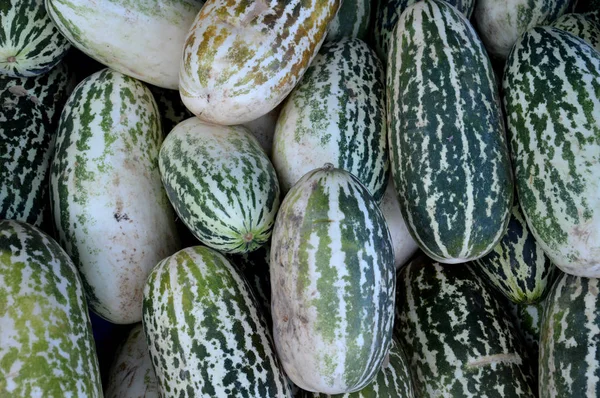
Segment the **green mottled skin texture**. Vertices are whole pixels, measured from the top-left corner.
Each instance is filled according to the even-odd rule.
[[[544,306],[545,301],[541,300],[534,304],[516,304],[511,302],[506,304],[511,307],[511,312],[513,319],[515,325],[527,347],[530,358],[539,358],[539,346]],[[531,361],[536,375],[537,374],[539,362],[539,359]]]
[[[396,330],[400,342],[405,349],[413,376],[416,396],[427,397],[515,397],[534,397],[532,388],[534,381],[531,369],[527,363],[528,359],[525,346],[519,338],[512,322],[502,304],[480,279],[465,265],[443,266],[423,256],[413,261],[399,272],[396,308]]]
[[[360,390],[373,379],[387,352],[391,339],[393,303],[392,296],[395,289],[393,255],[390,236],[384,219],[375,201],[357,178],[344,170],[322,168],[308,173],[290,190],[278,214],[271,245],[271,262],[272,304],[275,340],[279,355],[289,377],[302,388],[319,391],[334,392]],[[298,360],[299,352],[309,357],[310,364]],[[316,350],[317,343],[325,348]],[[346,348],[340,353],[340,345]],[[300,330],[308,333],[294,333]]]
[[[487,255],[475,261],[472,267],[484,280],[488,280],[491,284],[510,300],[516,303],[531,304],[538,302],[545,296],[553,280],[556,268],[546,256],[527,227],[526,221],[515,198],[507,231],[498,245]]]
[[[420,0],[374,0],[376,4],[372,22],[374,33],[372,40],[373,47],[376,51],[380,59],[385,63],[388,58],[389,44],[394,29],[401,15],[407,8]],[[475,6],[475,0],[448,0],[447,2],[455,7],[469,19]]]
[[[377,374],[376,378],[367,386],[359,391],[351,393],[330,395],[319,393],[314,393],[303,391],[300,396],[303,398],[414,398],[414,391],[407,359],[403,349],[395,338],[391,345],[388,365],[384,364]]]
[[[155,86],[149,85],[157,104],[161,118],[161,123],[163,130],[165,136],[171,132],[177,124],[193,116],[193,115],[185,106],[181,100],[180,93],[176,90],[170,90]]]
[[[57,243],[39,230],[27,224],[3,219],[0,223],[0,323],[2,332],[0,336],[0,397],[60,397],[69,396],[102,397],[102,392],[97,358],[84,293],[77,270],[67,255]]]
[[[503,84],[516,185],[522,210],[536,239],[553,262],[567,272],[586,272],[587,267],[596,267],[598,247],[593,226],[597,221],[597,175],[600,158],[600,124],[598,114],[598,104],[600,100],[600,54],[580,39],[559,29],[547,27],[537,27],[524,34],[516,44],[506,64]]]
[[[273,162],[279,176],[283,190],[287,192],[304,174],[328,162],[353,174],[368,188],[377,202],[381,201],[387,185],[389,166],[386,133],[384,68],[372,50],[361,39],[343,38],[338,41],[325,44],[307,71],[302,80],[285,102],[277,122],[273,145]]]
[[[600,395],[600,323],[599,280],[594,278],[585,278],[561,273],[545,301],[544,315],[541,327],[540,348],[540,369],[539,374],[540,396],[549,398],[576,397],[591,397]]]
[[[554,22],[552,26],[570,33],[584,40],[598,51],[600,51],[600,26],[594,19],[582,14],[565,14]]]
[[[178,125],[166,139],[161,149],[159,164],[164,185],[170,200],[181,219],[201,242],[216,249],[230,253],[243,253],[255,250],[267,242],[271,235],[275,214],[279,206],[279,187],[275,170],[257,140],[242,126],[228,127],[205,124],[195,117]]]
[[[233,396],[243,398],[266,397],[291,397],[291,390],[277,360],[264,317],[257,309],[258,305],[249,285],[232,265],[220,253],[205,247],[197,246],[183,250],[159,263],[148,279],[144,294],[143,308],[144,313],[143,322],[152,360],[164,397],[225,397]]]
[[[41,75],[49,71],[58,64],[70,47],[69,42],[64,38],[48,16],[44,4],[44,0],[3,0],[0,4],[0,73],[13,77],[28,77]]]
[[[65,65],[61,63],[50,72],[40,76],[25,78],[14,78],[0,75],[0,139],[3,149],[0,153],[0,219],[17,219],[39,227],[46,231],[50,231],[48,197],[48,181],[50,161],[53,155],[56,133],[55,128],[63,106],[72,88],[72,80]]]
[[[511,166],[502,117],[499,95],[490,61],[475,31],[463,15],[443,1],[419,1],[404,12],[393,36],[387,74],[389,141],[392,173],[403,216],[414,239],[429,256],[443,262],[464,262],[484,256],[499,242],[507,227],[514,190]]]

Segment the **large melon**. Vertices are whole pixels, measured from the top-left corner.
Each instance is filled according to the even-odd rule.
[[[517,190],[521,208],[535,239],[555,265],[567,273],[588,277],[600,277],[600,155],[600,54],[583,40],[557,28],[537,27],[524,34],[516,44],[507,62],[503,81],[505,101]]]
[[[442,1],[424,0],[416,3],[403,13],[393,35],[387,73],[389,140],[393,176],[403,216],[411,233],[420,247],[429,256],[443,263],[460,263],[476,259],[490,252],[505,233],[509,219],[513,196],[512,173],[498,92],[491,64],[480,40],[467,19],[455,8]]]
[[[235,125],[254,120],[266,114],[281,103],[299,81],[319,49],[326,35],[328,24],[335,15],[341,2],[340,0],[208,0],[191,27],[185,43],[180,72],[180,89],[183,101],[192,112],[204,121],[224,125]]]
[[[51,197],[53,214],[60,242],[79,268],[87,291],[88,303],[96,313],[114,323],[135,323],[141,320],[142,291],[146,278],[158,261],[177,250],[179,245],[172,209],[161,182],[158,164],[159,149],[162,142],[162,134],[157,107],[150,91],[140,82],[108,68],[88,77],[75,90],[67,102],[60,121],[55,156],[51,169]]]
[[[391,343],[394,303],[395,271],[391,239],[382,213],[365,186],[354,175],[330,165],[309,172],[292,188],[284,200],[278,214],[272,239],[270,268],[272,292],[272,309],[275,345],[288,377],[303,390],[333,394],[358,391],[367,386],[377,374],[387,354]]]

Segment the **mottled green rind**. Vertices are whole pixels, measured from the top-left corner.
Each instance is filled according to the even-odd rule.
[[[591,18],[582,14],[565,14],[554,22],[552,26],[570,33],[584,40],[585,41],[598,51],[600,51],[600,25]]]
[[[2,219],[0,223],[0,333],[0,397],[28,398],[33,396],[54,397],[76,396],[81,397],[102,397],[102,390],[98,362],[83,289],[77,270],[67,255],[57,243],[41,231],[25,223]]]
[[[28,77],[41,75],[49,71],[58,64],[70,47],[69,42],[65,39],[51,20],[46,12],[44,0],[3,0],[0,4],[0,75],[5,75],[13,77]]]
[[[344,0],[341,5],[336,15],[329,24],[327,34],[325,41],[328,42],[338,41],[345,37],[351,37],[365,40],[368,32],[369,23],[371,18],[371,0]]]
[[[422,250],[430,257],[445,263],[464,262],[478,258],[490,252],[507,230],[513,196],[513,180],[498,91],[490,62],[479,38],[466,18],[454,8],[442,1],[426,0],[415,3],[404,12],[393,35],[387,75],[388,129],[392,173],[403,216],[411,234]]]
[[[53,154],[56,135],[55,128],[63,105],[72,88],[72,80],[65,65],[61,64],[48,73],[40,76],[25,78],[16,78],[0,75],[0,152],[0,219],[13,219],[23,221],[41,228],[45,231],[50,232],[48,197],[49,172],[50,162]]]
[[[502,238],[501,242],[487,255],[473,262],[472,269],[478,273],[482,279],[489,281],[493,286],[510,300],[516,303],[529,304],[539,302],[546,294],[555,274],[555,267],[545,255],[543,250],[536,242],[528,228],[517,201],[513,204],[511,216],[506,234]]]
[[[372,24],[373,28],[372,44],[380,59],[386,64],[389,50],[391,37],[395,27],[399,20],[402,13],[410,6],[420,0],[373,0],[376,5],[374,12]],[[466,18],[470,18],[475,5],[475,0],[448,0],[447,2],[456,8],[466,16]]]
[[[358,392],[342,394],[329,395],[318,393],[302,392],[301,398],[414,398],[414,392],[406,355],[395,338],[392,342],[389,354],[388,363],[382,366],[373,382]]]
[[[206,124],[194,117],[179,124],[166,138],[160,152],[159,164],[163,182],[168,196],[180,218],[201,242],[222,252],[241,253],[254,251],[267,242],[270,237],[280,201],[280,193],[276,172],[257,140],[242,126],[229,127]]]
[[[369,190],[377,202],[381,201],[387,186],[389,171],[386,130],[384,69],[374,52],[360,39],[344,38],[338,41],[325,44],[308,69],[302,80],[285,102],[277,122],[273,145],[273,163],[277,171],[283,191],[287,192],[304,174],[327,163],[348,171],[356,176]]]
[[[600,230],[596,227],[600,222],[600,199],[597,194],[600,163],[600,54],[581,39],[559,29],[548,27],[537,27],[525,33],[516,44],[506,64],[503,85],[515,178],[520,204],[528,225],[536,240],[553,262],[565,272],[589,277],[600,276]]]
[[[182,250],[160,262],[149,276],[144,292],[143,309],[143,323],[153,364],[164,398],[185,396],[254,398],[259,397],[292,397],[291,389],[278,362],[264,317],[257,309],[257,303],[250,287],[236,269],[220,253],[205,247],[197,246]]]
[[[600,395],[600,322],[599,280],[594,278],[585,278],[561,273],[545,302],[543,321],[541,328],[539,384],[541,397],[555,398],[572,397],[592,397]]]
[[[333,394],[360,390],[372,381],[386,356],[391,342],[395,286],[393,249],[385,220],[374,199],[356,177],[343,170],[328,167],[307,173],[288,193],[278,213],[271,244],[271,272],[273,331],[278,353],[288,376],[299,388]]]
[[[528,360],[525,346],[519,338],[510,317],[501,304],[481,280],[464,265],[445,266],[421,256],[401,270],[398,276],[396,311],[396,330],[400,343],[405,349],[413,376],[416,396],[425,397],[490,397],[533,397],[532,388],[534,381]]]

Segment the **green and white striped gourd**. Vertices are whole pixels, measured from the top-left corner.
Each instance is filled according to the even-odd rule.
[[[50,237],[31,225],[11,220],[0,220],[0,396],[16,398],[43,397],[103,397],[98,362],[82,284],[75,266],[63,249]]]
[[[600,6],[599,6],[597,11],[585,13],[585,17],[589,19],[598,24],[600,24]]]
[[[196,18],[187,36],[180,71],[180,90],[183,102],[193,113],[206,122],[224,125],[236,125],[254,120],[268,113],[284,100],[300,80],[325,39],[328,23],[332,20],[342,0],[291,0],[283,2],[278,0],[208,0]]]
[[[478,273],[482,279],[489,281],[496,289],[513,302],[525,304],[538,302],[545,296],[553,280],[555,267],[547,257],[542,249],[537,243],[528,228],[524,217],[517,202],[514,202],[507,231],[500,242],[490,253],[474,262],[472,269]]]
[[[566,273],[589,277],[600,277],[600,182],[597,177],[600,171],[600,54],[581,39],[561,30],[550,27],[537,27],[524,34],[516,44],[507,62],[503,85],[509,132],[511,136],[511,150],[520,205],[533,236],[553,263]]]
[[[144,310],[143,324],[154,366],[163,398],[190,396],[213,398],[246,397],[292,397],[291,389],[278,361],[264,317],[258,310],[256,300],[249,285],[230,262],[215,250],[199,246],[184,249],[161,261],[149,276],[144,292],[143,306]]]
[[[395,188],[394,189],[393,180],[389,179],[385,194],[380,205],[380,208],[386,220],[391,237],[394,249],[395,265],[397,270],[403,266],[418,250],[418,246],[410,234],[401,212]]]
[[[329,24],[326,39],[327,42],[339,41],[343,38],[348,37],[358,38],[364,40],[367,36],[371,13],[371,0],[343,0],[337,13]]]
[[[561,273],[545,302],[544,314],[541,328],[539,384],[540,396],[546,398],[591,397],[600,396],[600,305],[599,297],[600,279],[581,277]]]
[[[404,351],[396,340],[393,338],[387,363],[382,366],[373,382],[368,385],[363,389],[354,393],[338,394],[333,396],[325,394],[305,392],[300,396],[303,398],[412,398],[415,396],[407,360]]]
[[[132,328],[121,345],[117,348],[113,362],[108,373],[108,379],[104,395],[105,398],[160,398],[160,392],[156,375],[154,371],[149,349],[141,322]]]
[[[242,253],[255,250],[270,239],[280,201],[280,193],[276,172],[257,140],[243,126],[219,126],[205,123],[194,117],[179,124],[166,138],[161,149],[159,164],[163,182],[169,198],[180,218],[202,243],[220,251],[230,253]]]
[[[188,30],[204,3],[202,0],[141,0],[137,1],[123,0],[45,0],[48,13],[59,29],[72,44],[84,53],[114,70],[151,84],[174,90],[178,89],[179,60]]]
[[[388,59],[388,54],[390,45],[390,41],[395,27],[400,19],[402,13],[410,6],[420,0],[374,0],[376,5],[373,18],[373,35],[372,39],[373,43],[373,47],[379,57],[385,64]],[[475,4],[475,0],[447,0],[448,3],[455,7],[464,14],[467,19],[471,17]]]
[[[394,311],[395,270],[392,244],[383,214],[365,186],[351,174],[328,163],[325,167],[308,172],[287,194],[278,213],[272,239],[270,269],[272,292],[272,310],[274,338],[278,354],[286,373],[293,383],[307,391],[335,394],[358,391],[367,386],[375,377],[388,353],[391,342]]]
[[[585,41],[598,51],[600,51],[600,26],[592,19],[583,14],[565,14],[556,20],[552,25],[552,26],[570,33],[584,40]]]
[[[51,20],[46,11],[44,0],[2,0],[0,7],[0,75],[7,75],[11,77],[28,77],[41,75],[49,71],[58,64],[70,47],[69,42],[65,39]]]
[[[162,142],[162,134],[157,107],[150,90],[138,81],[108,68],[90,76],[77,86],[64,108],[59,125],[55,156],[51,169],[51,201],[54,219],[61,245],[65,248],[80,270],[91,309],[99,315],[113,323],[122,324],[139,322],[141,318],[142,291],[146,278],[156,263],[179,248],[179,243],[173,213],[161,182],[158,166],[159,149]]]
[[[535,397],[532,391],[533,379],[524,343],[519,338],[508,313],[485,284],[466,265],[444,266],[423,256],[413,261],[401,270],[398,277],[396,312],[396,329],[400,343],[405,349],[414,380],[415,395],[419,397],[462,397],[466,398],[491,397]]]
[[[522,34],[537,26],[548,25],[556,20],[568,10],[571,0],[477,0],[473,16],[473,21],[490,56],[503,60],[507,58],[514,45]]]
[[[490,252],[500,240],[507,228],[513,196],[512,174],[498,91],[490,62],[480,40],[466,18],[453,7],[442,1],[426,0],[411,5],[402,15],[393,36],[387,74],[389,141],[392,173],[403,216],[414,239],[426,254],[437,261],[448,263],[460,263],[476,259]]]
[[[367,187],[377,202],[381,201],[386,188],[389,165],[387,149],[386,132],[384,70],[374,51],[359,39],[346,38],[338,42],[326,43],[312,63],[302,80],[286,100],[277,122],[273,146],[273,163],[277,171],[283,192],[287,192],[306,173],[328,162],[353,174]]]

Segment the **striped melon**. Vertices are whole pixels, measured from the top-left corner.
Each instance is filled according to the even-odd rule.
[[[586,18],[587,18],[600,25],[600,7],[598,7],[598,10],[593,12],[589,12],[584,14]]]
[[[396,308],[396,329],[399,335],[400,343],[405,349],[413,376],[416,397],[534,397],[531,386],[533,381],[525,347],[519,338],[509,316],[501,304],[483,282],[464,265],[444,266],[424,257],[419,257],[399,272]]]
[[[144,292],[143,306],[144,312],[143,322],[151,356],[163,397],[199,396],[204,397],[292,397],[291,389],[279,364],[264,318],[257,309],[256,299],[247,283],[235,268],[219,253],[209,248],[198,246],[180,251],[160,262],[149,276]]]
[[[46,73],[58,64],[70,47],[69,42],[65,39],[51,20],[46,11],[44,0],[3,0],[0,4],[0,75],[7,75],[13,77],[28,77],[41,75]]]
[[[79,267],[87,292],[88,301],[93,311],[113,323],[122,324],[140,322],[142,291],[147,276],[158,261],[178,249],[179,243],[174,223],[174,216],[161,182],[158,166],[158,158],[162,137],[159,117],[155,102],[150,91],[138,81],[108,68],[89,77],[79,84],[68,100],[60,119],[55,156],[51,169],[51,199],[54,218],[61,244]]]
[[[0,397],[103,397],[99,369],[83,287],[75,266],[59,245],[47,235],[29,224],[8,220],[0,220]]]
[[[397,270],[404,265],[418,250],[418,246],[410,234],[401,212],[396,192],[391,178],[387,186],[385,194],[380,205],[380,208],[386,220],[391,237],[394,250],[395,265]]]
[[[333,396],[325,394],[305,392],[300,396],[303,398],[414,398],[414,392],[406,355],[404,351],[397,341],[393,338],[389,354],[389,358],[379,371],[373,382],[361,390],[353,393],[337,394]]]
[[[512,206],[512,212],[507,231],[498,245],[487,255],[475,261],[472,267],[483,279],[488,281],[500,292],[513,302],[526,304],[540,301],[546,294],[555,274],[555,267],[545,255],[543,250],[537,243],[527,227],[525,220],[517,202]]]
[[[242,253],[256,250],[270,238],[280,200],[279,187],[275,170],[257,140],[243,126],[220,126],[205,123],[194,117],[179,124],[167,137],[161,149],[159,164],[163,182],[170,200],[181,219],[201,242],[220,251],[230,253]]]
[[[307,71],[302,80],[287,99],[277,122],[273,146],[273,163],[277,171],[283,192],[287,192],[304,174],[328,162],[353,174],[368,188],[376,201],[380,202],[386,188],[389,167],[386,138],[384,71],[374,52],[360,39],[345,38],[338,42],[325,44]]]
[[[600,396],[600,305],[599,297],[600,279],[562,274],[557,280],[546,300],[540,338],[540,361],[539,380],[540,396],[545,398],[586,397],[595,397]]]
[[[341,4],[336,15],[329,24],[325,41],[330,42],[337,41],[346,37],[352,37],[364,40],[367,36],[371,13],[371,0],[344,0]]]
[[[376,51],[379,57],[385,64],[387,60],[391,37],[395,27],[399,20],[402,13],[410,6],[420,0],[374,0],[376,4],[376,8],[374,12],[373,21],[373,47]],[[455,7],[467,17],[465,18],[470,18],[475,5],[475,0],[447,0],[447,2]]]
[[[584,40],[594,48],[600,52],[600,26],[591,18],[582,14],[565,14],[556,20],[552,25],[552,26],[570,33]]]
[[[477,0],[473,16],[474,23],[489,54],[502,60],[507,58],[513,46],[522,34],[536,26],[547,25],[553,22],[568,10],[571,0]]]
[[[513,193],[512,172],[505,135],[499,96],[491,65],[481,42],[466,18],[453,7],[444,2],[436,0],[424,0],[412,5],[402,15],[393,36],[387,74],[389,139],[392,172],[403,216],[411,233],[422,250],[430,257],[444,263],[461,263],[481,257],[493,249],[505,233],[510,216]]]
[[[290,92],[299,81],[319,49],[325,37],[328,24],[338,10],[341,0],[291,0],[282,2],[278,0],[208,0],[196,18],[187,36],[180,71],[180,90],[183,101],[192,112],[206,122],[228,125],[235,125],[254,120],[274,109]]]
[[[105,398],[160,398],[160,392],[157,379],[155,374],[150,356],[149,349],[141,322],[132,328],[129,332],[124,342],[118,347],[112,364],[108,373],[108,379],[104,395]]]
[[[178,89],[179,61],[187,32],[204,2],[200,0],[141,0],[137,1],[123,0],[45,0],[48,13],[60,30],[71,43],[84,53],[116,71],[164,88]]]
[[[533,235],[552,262],[565,272],[581,276],[600,277],[600,183],[597,177],[600,172],[600,54],[581,39],[559,29],[548,27],[537,27],[524,34],[516,44],[507,62],[503,83],[508,124],[518,197],[528,225]]]
[[[278,214],[272,238],[270,269],[275,346],[288,377],[301,388],[308,391],[336,394],[361,390],[373,380],[387,355],[391,342],[394,311],[395,270],[391,239],[383,215],[365,186],[352,174],[329,165],[309,172],[293,187],[285,198]]]

